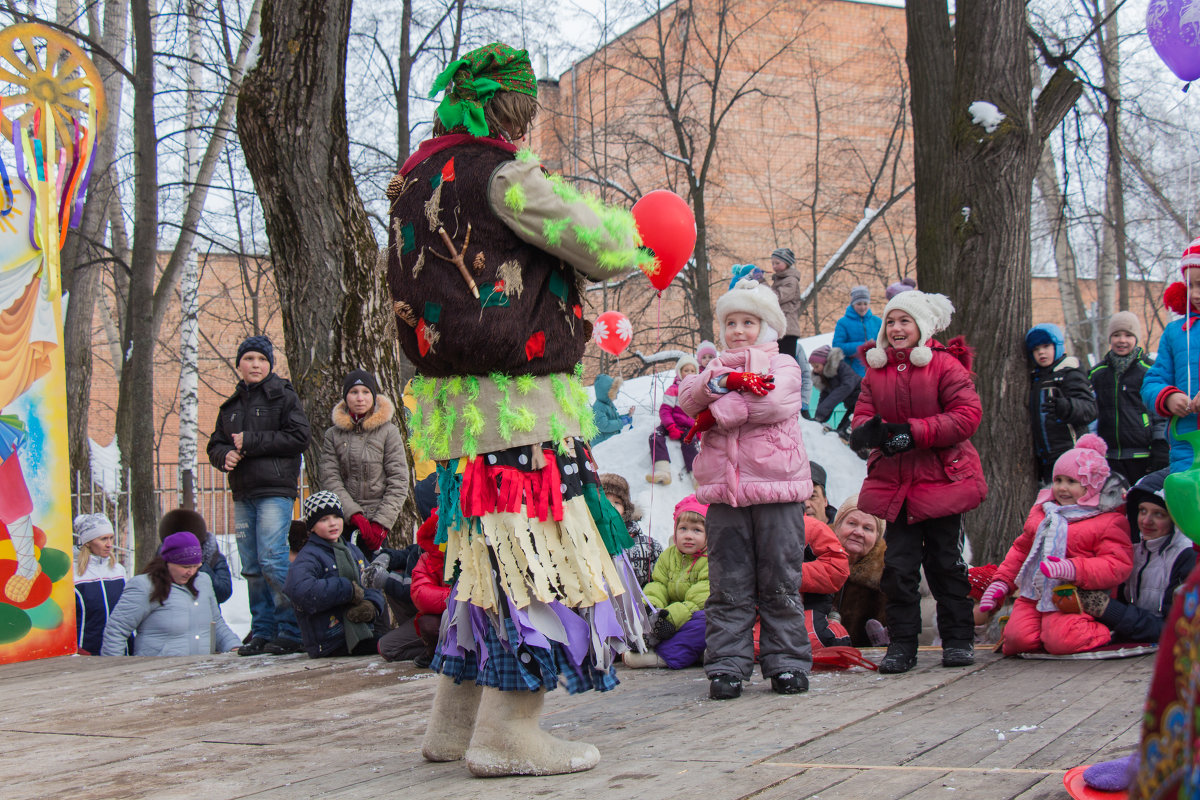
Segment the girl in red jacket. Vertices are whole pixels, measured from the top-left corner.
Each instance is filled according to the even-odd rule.
[[[875,348],[866,351],[867,370],[855,408],[852,448],[871,448],[867,475],[859,495],[858,509],[887,521],[881,588],[887,598],[886,614],[891,642],[879,672],[904,673],[916,665],[918,639],[921,629],[919,578],[922,565],[937,604],[938,629],[943,643],[942,665],[950,668],[973,664],[974,622],[967,568],[962,555],[963,537],[961,515],[982,503],[987,491],[978,454],[968,440],[980,423],[982,412],[970,370],[971,353],[960,338],[944,347],[931,338],[949,325],[954,308],[946,297],[914,290],[895,295],[887,305]]]
[[[1012,590],[1018,591],[1013,611],[1004,630],[1003,652],[1007,655],[1043,650],[1053,654],[1069,654],[1094,649],[1111,641],[1111,631],[1089,615],[1059,612],[1053,602],[1053,590],[1062,583],[1074,583],[1078,589],[1111,591],[1128,578],[1132,569],[1132,550],[1128,520],[1121,511],[1121,499],[1102,496],[1102,490],[1111,472],[1105,457],[1107,445],[1095,434],[1084,434],[1074,448],[1061,455],[1053,466],[1053,484],[1039,494],[1020,537],[1015,541],[981,600],[980,611],[990,614]]]

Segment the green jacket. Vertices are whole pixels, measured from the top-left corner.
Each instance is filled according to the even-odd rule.
[[[667,610],[670,619],[677,629],[690,619],[693,613],[703,608],[709,595],[708,565],[707,554],[692,556],[684,555],[673,545],[665,550],[655,563],[650,581],[644,589],[646,597],[657,608]]]

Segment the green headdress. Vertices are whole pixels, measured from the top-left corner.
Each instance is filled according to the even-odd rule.
[[[486,136],[489,132],[484,113],[484,105],[498,91],[518,92],[537,98],[536,80],[527,51],[515,49],[503,43],[492,43],[467,53],[463,58],[451,63],[434,81],[429,97],[432,98],[445,89],[446,93],[437,109],[437,115],[448,130],[463,126],[474,136]]]

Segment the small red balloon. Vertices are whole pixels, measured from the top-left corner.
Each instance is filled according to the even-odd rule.
[[[632,338],[632,327],[627,317],[619,311],[607,311],[598,316],[593,328],[593,341],[603,350],[615,356],[624,351],[630,343]]]
[[[685,201],[675,193],[668,190],[655,190],[642,197],[633,205],[632,212],[643,244],[653,252],[656,262],[654,266],[646,271],[651,283],[660,291],[666,289],[693,254],[697,235],[694,214]]]

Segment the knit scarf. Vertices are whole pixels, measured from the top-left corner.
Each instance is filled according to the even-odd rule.
[[[335,563],[339,576],[348,579],[354,584],[361,585],[359,579],[359,572],[353,556],[348,547],[342,540],[330,542],[335,556]],[[353,654],[355,647],[361,642],[372,637],[372,627],[366,623],[351,622],[343,616],[343,627],[348,652]]]
[[[1065,558],[1068,535],[1068,525],[1072,522],[1089,518],[1104,513],[1100,507],[1075,505],[1061,506],[1049,500],[1042,504],[1045,515],[1034,536],[1029,552],[1016,577],[1018,596],[1037,601],[1037,609],[1041,612],[1052,612],[1057,610],[1052,600],[1052,592],[1059,582],[1047,579],[1038,566],[1051,556]]]
[[[1114,372],[1118,378],[1124,373],[1133,362],[1137,358],[1141,355],[1141,348],[1135,348],[1130,353],[1124,356],[1111,355],[1110,360]]]

